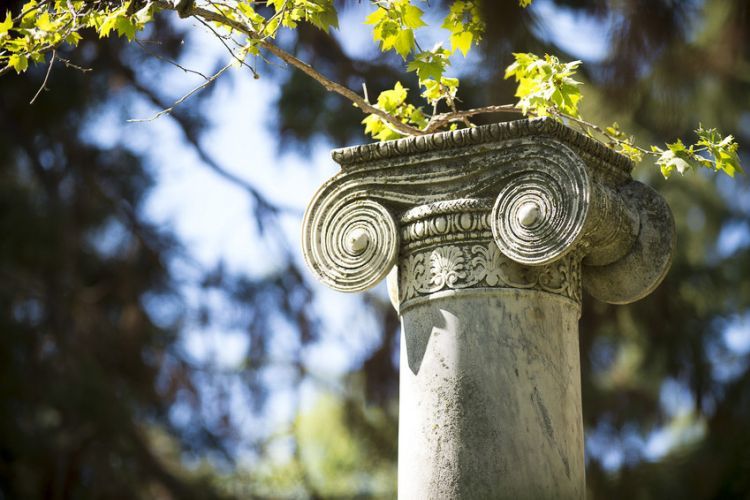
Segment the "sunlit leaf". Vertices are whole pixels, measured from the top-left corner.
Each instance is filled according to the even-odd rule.
[[[15,70],[19,74],[27,70],[28,66],[28,56],[21,54],[12,54],[8,61],[8,65]]]

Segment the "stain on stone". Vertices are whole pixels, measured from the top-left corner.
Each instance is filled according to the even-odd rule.
[[[556,449],[565,468],[566,475],[570,480],[571,476],[569,462],[567,457],[555,439],[553,426],[546,407],[536,386],[534,387],[531,398],[543,427],[548,438],[552,448]]]
[[[535,385],[531,397],[548,438],[553,443],[555,442],[554,431],[547,410],[536,386]]]

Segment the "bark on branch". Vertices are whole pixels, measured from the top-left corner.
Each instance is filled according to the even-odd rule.
[[[481,114],[502,113],[512,113],[523,114],[521,109],[512,104],[496,105],[478,108],[474,108],[467,110],[459,110],[433,115],[423,133],[431,133],[438,130],[444,126],[452,122],[459,121]]]

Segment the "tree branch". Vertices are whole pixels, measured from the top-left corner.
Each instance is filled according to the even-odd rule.
[[[43,90],[47,90],[46,86],[56,57],[56,52],[57,51],[53,50],[46,74],[43,81],[41,85],[29,103],[30,105],[34,104],[34,103]]]
[[[257,33],[240,22],[229,19],[219,13],[200,7],[193,7],[187,11],[187,15],[199,17],[207,21],[219,23],[246,35],[258,45],[286,63],[294,67],[316,81],[327,90],[338,94],[347,99],[364,112],[376,115],[390,124],[401,133],[407,135],[425,135],[424,131],[403,123],[397,118],[374,106],[349,88],[331,80],[308,64],[282,49],[265,38],[260,38]],[[156,0],[155,4],[160,8],[166,10],[175,10],[172,4],[164,0]]]
[[[257,187],[222,166],[202,145],[198,135],[185,116],[177,111],[168,114],[180,129],[187,141],[193,148],[204,165],[212,170],[221,177],[244,190],[254,201],[253,214],[260,230],[271,229],[276,237],[277,241],[284,251],[288,251],[286,237],[280,226],[270,219],[277,217],[282,214],[289,214],[299,218],[299,210],[285,205],[281,205],[268,199]],[[139,81],[134,70],[127,65],[120,65],[121,69],[136,90],[140,92],[157,107],[164,108],[165,104],[159,95]]]
[[[431,133],[452,122],[457,121],[462,121],[470,117],[481,114],[502,113],[508,113],[523,114],[522,110],[516,107],[512,104],[497,105],[458,111],[453,111],[436,115],[431,118],[427,126],[424,130],[424,133]]]

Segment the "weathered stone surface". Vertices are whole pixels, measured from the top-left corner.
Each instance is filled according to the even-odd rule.
[[[388,275],[389,293],[403,321],[401,369],[399,460],[399,494],[402,499],[584,498],[584,473],[577,329],[582,287],[601,300],[622,304],[646,296],[660,283],[670,266],[675,227],[668,207],[656,192],[630,178],[631,162],[604,146],[556,122],[547,119],[505,123],[335,151],[333,155],[343,170],[322,186],[307,209],[303,225],[303,251],[308,265],[326,285],[345,292],[366,290]]]
[[[441,292],[432,299],[411,307],[402,316],[402,343],[400,379],[399,464],[399,499],[582,499],[585,486],[577,321],[579,304],[551,293],[506,289],[483,289]]]
[[[622,188],[621,192],[624,198],[629,201],[633,210],[639,214],[637,236],[632,245],[626,248],[623,256],[607,265],[584,266],[583,281],[586,290],[592,295],[602,301],[614,304],[627,304],[644,298],[658,286],[666,275],[671,265],[675,242],[675,231],[674,220],[670,209],[663,198],[651,188],[635,181]]]
[[[421,230],[431,231],[432,242],[456,240],[455,230],[470,232],[462,223],[477,225],[476,231],[488,231],[501,253],[519,265],[530,266],[547,265],[578,251],[585,267],[598,268],[584,274],[584,279],[590,276],[593,284],[585,287],[600,300],[622,303],[645,296],[661,281],[668,267],[674,232],[667,210],[656,216],[661,221],[658,233],[639,219],[650,219],[659,196],[630,178],[631,162],[599,143],[550,119],[525,120],[338,150],[332,156],[342,164],[342,171],[321,187],[308,208],[303,223],[303,251],[308,264],[323,282],[335,289],[348,292],[365,290],[385,278],[413,238],[422,239]],[[443,202],[457,203],[464,200],[467,214],[455,210],[451,219],[436,217],[433,226],[424,226],[430,221],[410,223],[409,219],[421,207]],[[631,280],[612,265],[627,255],[630,263],[658,263],[656,272],[643,268],[639,279]]]
[[[447,290],[495,288],[530,289],[558,294],[579,303],[581,298],[580,270],[581,260],[580,250],[568,251],[554,263],[546,266],[525,266],[506,256],[497,246],[491,230],[492,215],[489,211],[493,200],[481,199],[461,199],[424,205],[408,211],[401,217],[402,237],[401,254],[398,267],[398,308],[402,313],[412,305],[431,298],[434,293]]]

